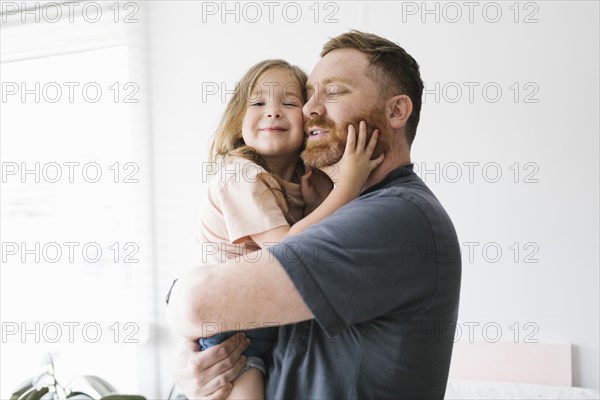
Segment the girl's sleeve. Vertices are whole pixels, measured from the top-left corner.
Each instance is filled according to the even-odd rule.
[[[224,174],[220,174],[223,179],[222,185],[217,185],[220,189],[218,195],[228,237],[231,243],[240,243],[248,240],[249,236],[267,231],[288,224],[275,196],[261,179],[261,175],[267,172],[261,167],[249,161],[236,163],[236,169]],[[268,182],[273,185],[274,180]]]

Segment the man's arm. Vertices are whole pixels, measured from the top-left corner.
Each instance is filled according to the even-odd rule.
[[[189,338],[207,337],[222,331],[250,329],[260,327],[282,325],[312,319],[313,315],[304,302],[285,270],[272,254],[263,249],[259,252],[247,254],[241,261],[232,261],[216,266],[203,266],[195,267],[177,281],[172,290],[168,308],[168,316],[172,329],[181,336]]]

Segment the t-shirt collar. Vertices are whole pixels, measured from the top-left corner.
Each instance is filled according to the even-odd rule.
[[[414,174],[413,168],[415,164],[411,163],[397,168],[393,170],[386,175],[383,180],[372,186],[360,194],[363,195],[369,193],[387,186],[391,182],[401,178],[407,177]]]

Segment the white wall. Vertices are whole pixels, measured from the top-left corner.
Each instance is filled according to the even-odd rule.
[[[262,1],[248,7],[241,3],[226,3],[233,14],[222,15],[221,2],[152,2],[146,3],[150,50],[151,116],[155,180],[154,184],[158,274],[160,294],[167,291],[171,279],[199,260],[199,249],[194,239],[203,202],[202,162],[206,160],[206,144],[225,105],[218,94],[203,98],[203,85],[222,84],[229,90],[250,65],[265,58],[285,58],[310,72],[326,39],[353,28],[380,34],[400,44],[419,61],[427,91],[412,157],[425,180],[442,201],[453,219],[462,244],[463,278],[460,314],[461,340],[568,342],[574,345],[574,385],[599,388],[599,331],[598,184],[599,34],[597,2],[474,2],[471,10],[464,3],[366,2],[293,3],[283,12],[285,3],[279,1],[269,22],[269,8]],[[167,355],[173,339],[162,319],[162,355]],[[298,22],[292,23],[298,9],[303,13]],[[165,386],[169,380],[166,368],[162,373]],[[327,14],[339,22],[324,23]],[[497,87],[503,92],[495,100]],[[423,13],[426,6],[433,14]]]

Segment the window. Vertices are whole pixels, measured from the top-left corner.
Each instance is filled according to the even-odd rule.
[[[54,355],[59,382],[63,384],[76,375],[85,374],[99,375],[124,392],[151,396],[159,391],[147,378],[156,374],[156,348],[150,344],[156,313],[152,236],[150,141],[148,132],[143,43],[139,30],[141,11],[136,3],[97,2],[65,3],[42,2],[21,10],[21,2],[4,2],[2,8],[0,81],[2,86],[0,107],[1,219],[2,265],[0,269],[0,318],[2,323],[1,398],[7,398],[17,385],[40,369],[40,357],[49,352]]]

